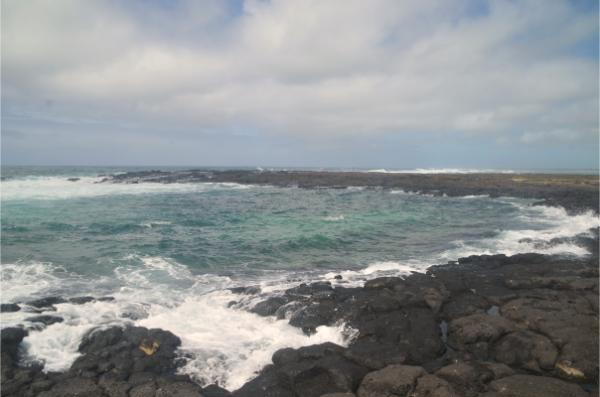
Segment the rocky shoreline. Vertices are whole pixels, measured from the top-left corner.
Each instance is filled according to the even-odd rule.
[[[85,397],[226,397],[380,397],[397,396],[426,397],[519,397],[598,396],[598,229],[589,237],[579,236],[576,241],[590,250],[591,256],[577,259],[536,254],[473,256],[404,277],[385,277],[368,280],[363,287],[346,287],[342,278],[335,285],[325,282],[298,285],[277,296],[266,296],[249,310],[261,316],[275,316],[310,335],[320,326],[344,323],[354,334],[347,348],[330,343],[277,351],[256,377],[237,390],[226,390],[216,385],[198,385],[185,375],[178,375],[180,339],[169,331],[130,326],[95,329],[84,337],[79,347],[80,356],[65,373],[43,373],[41,366],[20,366],[21,342],[29,330],[21,328],[4,328],[1,333],[1,396]],[[484,175],[424,175],[345,173],[321,173],[232,171],[216,172],[194,171],[169,172],[152,171],[111,176],[104,182],[131,183],[146,181],[163,183],[204,181],[269,184],[279,186],[319,187],[376,186],[436,194],[459,195],[474,194],[507,195],[544,199],[546,204],[559,204],[574,212],[598,208],[598,182],[584,176]],[[231,290],[240,298],[229,303],[234,310],[246,295],[262,296],[259,288],[250,286]],[[66,300],[58,296],[26,302],[29,308],[49,308]],[[63,320],[57,316],[37,316],[36,323],[43,327]],[[80,304],[112,297],[77,297],[68,302]],[[0,309],[4,312],[22,310],[20,304],[6,304]]]
[[[598,396],[598,254],[585,259],[571,259],[535,254],[522,254],[509,257],[503,255],[470,257],[442,266],[432,266],[426,274],[415,273],[405,278],[385,277],[367,281],[363,287],[349,288],[324,282],[300,285],[259,303],[250,310],[260,315],[281,317],[310,335],[319,326],[344,322],[357,333],[347,348],[330,343],[276,351],[269,365],[237,391],[228,391],[215,385],[201,387],[183,375],[177,375],[179,338],[167,331],[137,327],[114,327],[92,332],[84,338],[79,348],[82,354],[66,373],[43,373],[40,367],[19,367],[19,345],[27,331],[20,328],[2,329],[2,396],[108,396],[112,397],[221,396],[341,397],[400,396],[486,396]],[[260,294],[259,288],[241,288],[233,291],[238,294]],[[55,298],[36,302],[44,305],[56,303]],[[597,237],[589,243],[598,244]]]

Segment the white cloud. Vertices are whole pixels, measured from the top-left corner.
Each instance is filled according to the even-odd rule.
[[[573,45],[597,35],[597,15],[587,15],[572,9],[569,2],[491,1],[488,12],[469,12],[470,2],[400,2],[393,0],[359,1],[246,1],[242,10],[232,10],[226,2],[177,2],[170,8],[119,2],[59,0],[7,0],[2,2],[2,77],[4,110],[32,114],[45,113],[46,117],[82,119],[148,126],[165,125],[180,129],[217,130],[243,125],[266,134],[307,137],[429,133],[492,135],[495,141],[526,131],[519,139],[525,143],[536,142],[550,130],[555,138],[567,131],[571,139],[589,139],[598,135],[598,59],[572,56]],[[42,104],[52,99],[51,109]]]

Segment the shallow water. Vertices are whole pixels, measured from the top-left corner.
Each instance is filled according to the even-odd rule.
[[[29,360],[43,361],[47,370],[65,370],[77,356],[77,347],[82,336],[94,327],[128,323],[169,329],[182,338],[182,354],[188,358],[184,370],[202,382],[216,382],[235,390],[270,360],[272,353],[280,347],[305,345],[330,340],[343,345],[353,333],[342,325],[321,328],[310,338],[283,321],[259,317],[244,310],[261,298],[236,296],[225,288],[238,285],[261,285],[264,297],[302,281],[325,279],[346,284],[360,284],[366,279],[385,274],[404,274],[471,254],[537,252],[583,256],[586,250],[568,241],[546,244],[553,239],[578,235],[599,224],[591,213],[571,217],[562,209],[531,205],[531,200],[474,196],[454,198],[422,195],[395,190],[350,188],[310,190],[228,184],[98,184],[101,174],[128,170],[123,168],[69,168],[4,168],[1,190],[2,240],[2,302],[20,302],[51,295],[69,297],[85,295],[116,297],[115,301],[57,305],[57,313],[66,320],[30,334],[24,341]],[[3,313],[2,326],[25,324],[30,312]],[[228,308],[229,301],[243,299],[239,308]],[[337,273],[344,277],[340,282],[332,279]]]

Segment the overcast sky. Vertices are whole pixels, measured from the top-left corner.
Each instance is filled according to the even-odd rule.
[[[74,0],[2,0],[2,164],[147,165],[315,166],[385,168],[442,167],[491,168],[598,168],[598,0],[481,1],[319,0],[262,1],[160,0],[86,1]]]

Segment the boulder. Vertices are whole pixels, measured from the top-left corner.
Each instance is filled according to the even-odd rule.
[[[261,316],[269,316],[274,315],[279,308],[287,303],[289,301],[285,298],[281,297],[271,297],[264,301],[257,303],[250,311],[257,314]]]
[[[7,303],[5,304],[0,304],[0,312],[15,312],[20,310],[21,309],[19,305],[17,304],[11,303]]]
[[[453,397],[457,396],[451,385],[446,381],[438,377],[433,375],[428,374],[418,378],[416,388],[414,392],[410,397]]]
[[[549,370],[553,369],[558,356],[557,349],[548,338],[542,335],[528,331],[516,331],[506,335],[496,342],[494,346],[494,357],[497,361],[508,365],[512,367],[516,367],[538,372],[542,370]]]
[[[344,349],[340,346],[330,343],[325,343],[294,349],[288,348],[277,351],[273,356],[274,365],[268,366],[262,370],[258,377],[247,383],[241,388],[232,394],[237,397],[264,396],[277,396],[285,397],[292,396],[319,397],[323,394],[337,392],[353,392],[357,388],[360,381],[367,372],[366,368],[350,360],[343,355]]]
[[[57,323],[63,322],[64,320],[62,317],[50,315],[39,315],[37,316],[29,317],[24,320],[26,321],[43,324],[45,326],[51,325]]]
[[[422,367],[401,365],[392,365],[374,372],[368,373],[364,378],[361,383],[357,393],[357,397],[387,397],[391,396],[406,397],[410,396],[416,387],[418,378],[426,374],[426,372]]]
[[[448,344],[455,349],[467,351],[474,354],[478,359],[487,359],[493,343],[507,333],[512,331],[517,328],[514,323],[501,316],[493,316],[485,314],[473,314],[468,316],[459,318],[451,321],[448,328]]]
[[[54,296],[52,297],[48,297],[31,301],[27,302],[26,304],[33,307],[38,308],[51,308],[56,304],[64,303],[67,301],[63,298],[58,296]]]

